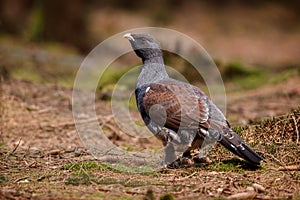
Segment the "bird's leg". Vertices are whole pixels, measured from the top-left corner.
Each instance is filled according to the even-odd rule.
[[[211,162],[209,158],[206,156],[208,152],[209,149],[206,148],[208,148],[207,143],[210,144],[210,142],[206,141],[201,135],[197,134],[192,142],[190,146],[182,155],[182,159],[188,159],[192,158],[192,160],[196,163],[209,163]],[[200,153],[199,153],[195,155],[191,152],[195,149],[197,149],[200,148]]]
[[[175,149],[173,143],[169,142],[165,147],[165,158],[164,160],[166,165],[169,165],[175,161],[177,157],[176,158]]]
[[[193,157],[191,155],[191,151],[192,150],[188,149],[184,152],[183,151],[182,157],[189,158]]]
[[[169,168],[177,168],[183,165],[192,165],[192,161],[189,159],[192,158],[191,154],[191,150],[196,146],[194,140],[195,140],[195,136],[191,135],[191,133],[187,131],[184,131],[180,132],[180,136],[176,133],[171,130],[164,128],[163,127],[157,135],[157,137],[161,139],[163,141],[165,148],[165,162]],[[189,148],[183,153],[182,157],[177,158],[175,151],[174,145],[182,145],[182,143],[188,146]],[[196,143],[199,145],[197,142]]]
[[[211,149],[213,147],[211,146],[214,142],[208,139],[209,138],[203,139],[201,137],[201,140],[197,142],[198,148],[200,148],[200,153],[199,153],[193,157],[194,162],[197,163],[205,163],[210,164],[212,162],[207,155]]]
[[[158,132],[155,136],[162,141],[164,146],[165,146],[165,157],[164,161],[166,165],[168,165],[178,158],[176,157],[174,144],[172,142],[174,139],[175,134],[168,130],[164,128],[158,131]]]
[[[193,139],[193,140],[189,146],[189,148],[183,153],[182,157],[191,158],[193,157],[191,151],[198,148],[201,148],[202,145],[204,140],[199,134],[196,134],[194,138]]]
[[[179,136],[175,133],[165,128],[162,128],[162,129],[158,131],[158,132],[155,136],[162,141],[164,146],[165,146],[169,143],[173,141],[175,141],[179,143],[180,141],[180,140]]]

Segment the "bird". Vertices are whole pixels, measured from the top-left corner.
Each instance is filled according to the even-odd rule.
[[[164,62],[163,53],[159,42],[154,39],[150,34],[140,34],[127,33],[123,37],[129,40],[130,44],[137,56],[141,58],[143,64],[139,75],[136,82],[135,95],[138,110],[146,126],[156,137],[160,139],[165,147],[165,155],[164,162],[168,165],[172,164],[177,159],[176,152],[176,145],[187,145],[182,155],[182,158],[187,158],[191,156],[191,151],[202,147],[205,141],[217,141],[227,149],[236,155],[242,158],[252,165],[259,166],[264,159],[241,139],[241,137],[231,129],[230,125],[223,114],[213,102],[205,94],[201,89],[193,85],[169,77]],[[193,157],[194,161],[200,161],[204,156],[200,153]]]

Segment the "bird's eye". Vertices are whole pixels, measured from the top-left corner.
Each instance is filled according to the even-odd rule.
[[[143,41],[149,43],[151,42],[147,39],[145,38],[144,38],[142,38]]]

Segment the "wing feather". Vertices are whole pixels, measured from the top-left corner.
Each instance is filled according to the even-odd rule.
[[[199,95],[195,94],[195,88],[168,82],[169,83],[158,83],[150,84],[146,90],[142,102],[143,105],[147,114],[150,116],[151,120],[158,124],[162,124],[163,126],[172,130],[177,131],[180,129],[184,129],[186,130],[191,129],[196,130],[200,128],[209,128],[209,124],[207,123],[209,116],[209,112],[208,106],[206,102],[206,98],[203,99],[199,98]]]

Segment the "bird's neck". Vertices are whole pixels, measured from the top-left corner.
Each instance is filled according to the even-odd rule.
[[[143,60],[143,66],[138,78],[137,85],[137,87],[140,87],[146,84],[153,83],[169,78],[169,77],[166,71],[163,58],[161,57],[154,57],[152,58],[151,58]]]
[[[143,65],[152,64],[160,64],[164,65],[164,61],[162,56],[152,56],[154,57],[144,58],[142,59],[143,63]]]

